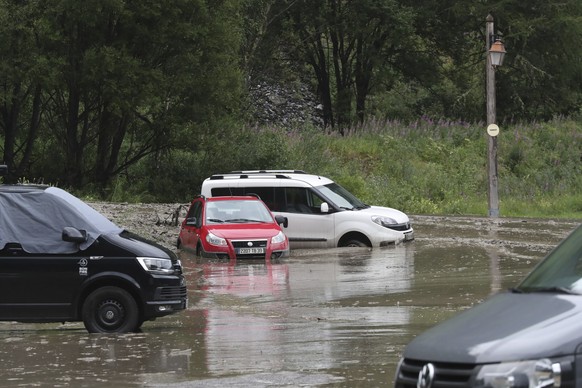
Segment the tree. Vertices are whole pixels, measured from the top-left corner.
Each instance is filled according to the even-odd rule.
[[[39,36],[43,34],[43,26],[38,21],[38,16],[41,10],[36,2],[25,3],[10,1],[3,1],[0,11],[0,33],[3,38],[0,42],[0,103],[0,133],[4,137],[2,161],[9,166],[6,182],[14,182],[23,174],[31,159],[34,145],[40,130],[43,90],[47,89],[47,81],[51,76],[50,67],[42,52]]]
[[[447,64],[438,71],[443,81],[432,90],[431,100],[441,105],[445,117],[462,118],[470,121],[483,120],[485,115],[484,58],[485,54],[485,18],[491,12],[495,18],[496,32],[502,37],[508,52],[503,66],[497,69],[497,115],[500,122],[512,120],[544,120],[558,114],[568,115],[579,110],[581,99],[582,64],[578,59],[582,54],[582,3],[576,0],[568,0],[557,3],[538,0],[527,1],[491,1],[481,2],[449,0],[408,0],[405,4],[416,9],[419,15],[416,31],[426,41],[431,41]]]
[[[37,30],[30,34],[40,40],[39,47],[46,60],[37,64],[50,63],[51,83],[42,88],[29,81],[26,97],[35,90],[37,98],[28,98],[27,103],[32,113],[15,119],[21,129],[27,122],[43,129],[43,144],[32,136],[30,145],[36,141],[37,149],[51,147],[50,162],[36,168],[36,174],[45,176],[49,181],[76,188],[89,184],[105,189],[114,177],[146,156],[160,157],[163,151],[183,143],[183,128],[195,129],[198,122],[205,128],[217,117],[237,114],[240,74],[237,70],[238,33],[232,31],[232,11],[236,9],[236,2],[224,1],[209,8],[205,0],[172,0],[171,4],[152,1],[126,2],[120,0],[98,1],[52,0],[38,4],[38,12],[30,23],[43,28],[42,34]],[[6,74],[15,74],[16,64],[6,63]],[[5,142],[11,145],[13,132],[5,131]],[[24,6],[19,1],[11,12],[23,12]],[[23,83],[17,84],[13,75],[13,90],[22,90]],[[46,112],[41,118],[33,119],[31,114],[38,111]],[[33,110],[35,100],[40,102],[39,109]],[[22,23],[15,25],[16,29],[23,29]]]
[[[568,115],[579,111],[582,100],[582,32],[582,2],[575,0],[568,0],[556,3],[536,0],[526,4],[522,2],[514,2],[496,10],[496,24],[505,41],[508,52],[505,64],[500,70],[498,93],[498,105],[501,109],[500,113],[505,121],[525,118],[546,120],[558,115]]]
[[[330,0],[323,2],[312,2],[304,0],[286,2],[286,14],[290,22],[289,30],[298,37],[292,49],[300,53],[302,58],[312,67],[317,82],[318,92],[323,106],[325,123],[330,126],[339,128],[340,132],[356,120],[363,121],[366,114],[366,100],[375,86],[374,81],[378,73],[390,67],[396,77],[400,77],[399,62],[408,50],[418,47],[418,39],[413,28],[414,14],[411,8],[404,7],[395,0],[364,0],[360,1]]]

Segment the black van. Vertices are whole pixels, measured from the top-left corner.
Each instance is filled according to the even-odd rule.
[[[508,387],[526,388],[541,387],[582,387],[582,224],[563,241],[514,289],[495,295],[479,305],[463,312],[415,338],[406,348],[396,374],[395,388],[477,387],[487,388]]]
[[[143,322],[177,312],[187,307],[187,291],[180,261],[173,252],[120,228],[81,200],[67,192],[55,187],[32,185],[0,185],[0,321],[53,322],[82,321],[89,332],[104,333],[132,332],[140,328]]]

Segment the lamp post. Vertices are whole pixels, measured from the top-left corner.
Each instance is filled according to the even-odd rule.
[[[497,136],[499,132],[499,128],[496,124],[496,103],[495,80],[495,67],[501,66],[506,52],[503,44],[499,38],[497,38],[494,32],[494,18],[490,13],[486,19],[486,48],[487,52],[486,69],[486,86],[488,137],[488,191],[489,217],[499,217],[498,179],[497,156]]]

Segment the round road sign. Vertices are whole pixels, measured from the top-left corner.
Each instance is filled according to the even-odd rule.
[[[487,128],[487,132],[490,136],[494,137],[498,135],[499,133],[499,129],[498,125],[494,124],[490,124]]]

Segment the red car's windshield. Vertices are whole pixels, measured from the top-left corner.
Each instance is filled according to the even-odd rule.
[[[208,202],[206,205],[205,219],[207,223],[243,223],[247,222],[272,223],[273,219],[270,212],[262,202],[257,200],[229,200],[227,201],[218,201]]]

